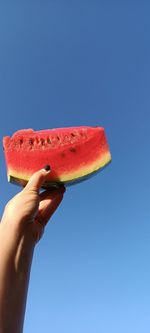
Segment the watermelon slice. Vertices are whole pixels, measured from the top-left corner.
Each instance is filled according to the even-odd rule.
[[[32,129],[24,129],[16,132],[10,137],[6,135],[3,139],[3,144],[7,169],[8,181],[20,184],[24,186],[26,184],[33,173],[47,165],[51,165],[51,172],[48,180],[44,185],[44,187],[49,187],[60,183],[71,184],[85,179],[96,172],[101,169],[111,161],[111,156],[103,127],[94,127],[82,126],[78,127],[61,128],[35,131]]]

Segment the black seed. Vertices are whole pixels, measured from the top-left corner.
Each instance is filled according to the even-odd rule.
[[[20,139],[20,144],[23,144],[23,139]]]
[[[47,138],[47,141],[50,145],[51,143],[51,142],[50,138]]]
[[[32,145],[33,145],[33,139],[29,139],[29,144]]]
[[[44,147],[45,143],[44,139],[41,139],[41,143]]]
[[[71,133],[71,136],[73,137],[77,136],[73,133]]]
[[[72,147],[69,149],[69,150],[74,153],[76,152],[76,148]]]
[[[58,135],[57,138],[58,142],[60,139],[60,137]]]

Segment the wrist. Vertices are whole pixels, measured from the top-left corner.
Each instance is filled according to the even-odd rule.
[[[14,229],[10,230],[7,225],[3,224],[5,225],[0,224],[0,250],[1,256],[0,261],[5,263],[5,265],[12,266],[10,267],[14,266],[15,271],[24,271],[25,265],[29,263],[32,259],[33,254],[35,246],[35,242],[33,238],[30,234],[29,230],[26,229],[26,232],[23,234],[17,234]]]

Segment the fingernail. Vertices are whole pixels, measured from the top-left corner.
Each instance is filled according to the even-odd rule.
[[[51,171],[51,169],[50,165],[45,165],[44,168],[46,171]]]

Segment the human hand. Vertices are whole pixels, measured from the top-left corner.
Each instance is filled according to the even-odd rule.
[[[7,229],[7,231],[13,233],[15,237],[21,238],[19,237],[26,235],[30,238],[31,242],[36,243],[41,237],[43,233],[46,224],[61,202],[65,191],[65,187],[63,185],[59,188],[55,190],[46,190],[41,193],[39,193],[41,187],[46,180],[49,174],[50,170],[46,170],[43,168],[32,175],[29,181],[22,191],[20,192],[9,201],[6,206],[4,212],[1,222],[1,227]]]

